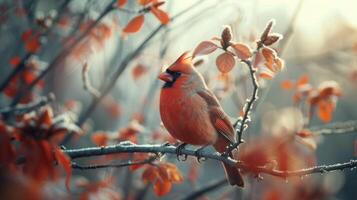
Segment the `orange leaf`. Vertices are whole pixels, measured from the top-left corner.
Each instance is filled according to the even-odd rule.
[[[147,72],[147,68],[140,64],[139,64],[135,66],[132,71],[132,75],[135,80],[136,80],[141,77],[141,76]]]
[[[26,31],[24,31],[21,35],[21,40],[24,42],[28,41],[32,35],[32,30],[30,29]]]
[[[246,45],[242,43],[237,43],[230,46],[233,48],[233,49],[238,58],[242,60],[245,60],[251,57],[252,55],[251,49]]]
[[[210,41],[204,41],[202,42],[195,48],[193,53],[192,56],[193,57],[197,56],[198,55],[206,55],[211,53],[215,51],[218,47],[216,44]]]
[[[144,171],[142,175],[142,178],[144,182],[152,182],[156,180],[158,176],[158,173],[156,167],[152,166],[148,166]]]
[[[297,86],[297,87],[307,84],[309,79],[308,75],[303,75],[299,77],[296,84]]]
[[[127,0],[117,0],[117,5],[119,8],[124,6],[126,4]]]
[[[25,42],[25,50],[30,53],[36,53],[40,46],[40,45],[39,41],[37,37],[32,37],[32,38]]]
[[[217,57],[216,62],[216,64],[220,72],[225,73],[229,73],[227,72],[231,71],[235,64],[235,60],[233,56],[229,53],[225,52],[223,53]]]
[[[271,80],[274,76],[275,74],[270,70],[266,68],[262,68],[260,72],[259,73],[259,77],[267,80]]]
[[[91,137],[91,140],[95,145],[100,146],[105,146],[107,143],[108,139],[108,135],[104,132],[98,132],[94,133]]]
[[[172,186],[171,182],[167,181],[162,181],[164,180],[157,179],[157,180],[153,186],[154,188],[154,192],[156,195],[160,197],[166,194],[171,190],[171,186]]]
[[[36,79],[35,75],[31,72],[27,70],[25,71],[23,71],[22,76],[23,79],[25,83],[29,85],[30,84]]]
[[[123,30],[123,32],[128,33],[134,33],[138,31],[139,31],[143,24],[144,20],[144,16],[143,15],[139,15],[135,17],[131,20],[129,22]]]
[[[52,124],[53,111],[52,110],[50,107],[46,107],[42,113],[41,113],[39,118],[38,120],[38,124],[39,126],[47,128],[51,126]]]
[[[165,25],[166,24],[170,21],[170,19],[167,13],[160,9],[155,7],[156,6],[152,6],[151,5],[150,10],[153,14],[161,23],[161,24]]]
[[[293,88],[294,86],[294,85],[291,81],[287,80],[285,80],[281,82],[280,87],[285,90],[288,90]]]
[[[13,57],[9,60],[9,64],[14,67],[15,67],[21,62],[21,58],[19,56],[15,56]]]
[[[319,118],[322,122],[326,123],[330,122],[332,118],[332,114],[334,106],[332,103],[333,102],[325,101],[320,101],[318,104],[318,110],[317,114]]]
[[[148,4],[154,0],[137,0],[137,3],[140,5],[144,6]]]
[[[274,69],[273,69],[270,67],[268,67],[272,65],[276,56],[276,52],[272,49],[268,47],[263,47],[261,51],[266,61],[269,65],[269,66],[266,66],[271,70],[274,71]]]
[[[54,154],[55,152],[55,156],[58,163],[62,166],[66,173],[66,177],[65,184],[68,191],[70,190],[69,183],[70,183],[71,173],[71,162],[68,156],[63,153],[60,149],[56,148]]]

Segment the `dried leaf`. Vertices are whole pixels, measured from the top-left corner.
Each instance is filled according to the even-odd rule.
[[[273,44],[282,39],[284,37],[280,34],[276,33],[271,33],[273,34],[269,34],[263,42],[263,44],[268,46]]]
[[[269,21],[265,29],[260,38],[260,41],[263,42],[266,40],[272,28],[275,24],[275,19],[274,21],[273,19]]]
[[[9,64],[14,67],[15,67],[21,62],[21,58],[19,56],[15,56],[13,57],[9,60]]]
[[[294,84],[289,80],[285,80],[281,82],[280,87],[285,90],[288,90],[293,88],[294,86]]]
[[[170,21],[170,19],[167,13],[164,11],[154,6],[152,6],[151,5],[150,10],[153,14],[161,23],[161,24],[165,25],[166,24]]]
[[[123,30],[123,32],[128,33],[134,33],[140,30],[143,24],[144,20],[144,16],[143,15],[139,15],[135,17],[131,20],[129,22]]]
[[[36,53],[40,46],[40,43],[38,37],[34,36],[32,37],[28,40],[25,43],[25,50],[29,53]]]
[[[62,166],[66,173],[66,175],[65,184],[68,191],[70,190],[69,184],[70,184],[71,173],[72,171],[71,166],[71,162],[69,157],[63,153],[60,149],[56,148],[55,151],[54,151],[57,162]]]
[[[301,75],[298,79],[296,85],[298,87],[304,85],[308,83],[309,79],[308,75]]]
[[[119,8],[124,6],[126,4],[127,0],[117,0],[117,5]]]
[[[153,186],[154,188],[154,193],[159,197],[163,196],[168,193],[171,189],[172,185],[171,182],[167,181],[164,181],[160,179],[157,179],[157,180]]]
[[[107,144],[108,138],[108,134],[104,132],[97,132],[95,133],[91,136],[91,140],[95,145],[100,146],[105,146]]]
[[[242,60],[246,60],[250,58],[252,56],[252,52],[250,48],[246,45],[242,43],[237,43],[230,46],[233,48],[233,49],[238,58]]]
[[[144,6],[152,2],[154,0],[137,0],[137,3],[140,5]]]
[[[322,101],[318,103],[318,109],[317,113],[319,118],[322,122],[327,123],[331,121],[332,119],[332,113],[334,108],[334,104],[333,106],[332,102],[326,101]]]
[[[225,50],[228,47],[230,42],[232,38],[232,31],[230,26],[226,26],[222,32],[221,36],[222,40],[222,46]]]
[[[218,47],[216,44],[210,41],[204,41],[200,43],[195,49],[192,55],[193,58],[199,55],[206,55],[211,53],[215,51]]]
[[[225,73],[227,73],[232,70],[235,64],[235,60],[233,56],[229,53],[228,52],[224,52],[216,58],[216,64],[220,72]]]

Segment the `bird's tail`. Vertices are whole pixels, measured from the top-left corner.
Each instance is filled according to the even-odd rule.
[[[237,167],[229,165],[230,164],[223,163],[223,166],[225,170],[226,176],[228,180],[231,185],[236,185],[240,187],[244,187],[244,182],[242,177]]]
[[[239,170],[236,166],[232,166],[228,164],[224,163],[223,162],[223,166],[225,170],[226,176],[228,180],[231,185],[236,185],[240,187],[244,187],[244,183],[243,178]],[[221,153],[225,151],[227,146],[229,143],[228,141],[223,138],[219,137],[216,143],[213,145],[216,150]],[[231,154],[230,156],[232,156]]]

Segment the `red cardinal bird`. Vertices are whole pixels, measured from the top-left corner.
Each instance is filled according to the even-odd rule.
[[[176,62],[171,65],[168,69],[160,74],[158,78],[165,82],[160,95],[160,114],[164,125],[173,137],[185,143],[193,145],[212,145],[218,152],[223,153],[228,145],[235,142],[235,131],[227,115],[223,110],[217,99],[214,95],[208,88],[202,76],[193,66],[192,61],[186,52],[178,58]],[[227,177],[231,185],[235,185],[243,187],[244,183],[241,175],[238,169],[225,163],[224,166]]]

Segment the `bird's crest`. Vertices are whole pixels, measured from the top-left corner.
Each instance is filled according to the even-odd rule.
[[[186,52],[181,55],[168,69],[171,69],[169,70],[185,73],[189,73],[192,69],[192,57],[187,50]]]

